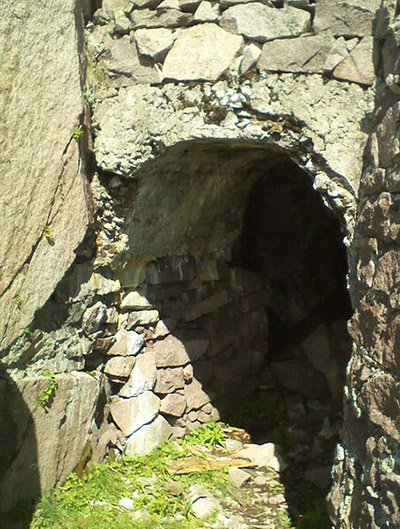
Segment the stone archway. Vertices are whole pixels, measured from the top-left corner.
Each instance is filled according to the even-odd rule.
[[[87,357],[87,369],[102,369],[110,380],[113,394],[110,419],[123,437],[129,453],[145,452],[164,439],[181,436],[187,431],[214,418],[230,416],[250,398],[271,397],[283,403],[273,421],[268,420],[253,432],[259,439],[279,441],[276,428],[287,414],[294,422],[287,424],[291,436],[309,443],[309,451],[320,456],[319,466],[310,468],[310,477],[324,473],[322,489],[327,492],[334,445],[337,441],[345,367],[349,357],[349,343],[345,324],[351,310],[346,285],[347,260],[338,216],[324,205],[320,195],[313,190],[311,176],[298,166],[281,147],[256,141],[202,141],[177,144],[144,164],[130,180],[105,172],[101,173],[103,201],[100,210],[104,222],[113,217],[121,220],[112,246],[109,236],[97,260],[111,258],[108,268],[113,279],[118,281],[119,298],[101,299],[101,303],[118,312],[119,332],[113,337],[96,337],[93,353]],[[302,420],[313,424],[305,434],[294,416],[298,411]],[[122,348],[131,347],[136,360],[121,356]],[[112,254],[119,244],[122,252]],[[93,315],[100,308],[93,305]]]

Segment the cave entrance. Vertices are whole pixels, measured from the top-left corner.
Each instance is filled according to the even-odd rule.
[[[172,428],[172,435],[178,437],[195,427],[219,416],[240,427],[246,427],[257,443],[274,442],[282,447],[289,466],[286,476],[298,484],[300,471],[312,488],[312,495],[323,495],[328,491],[333,450],[338,439],[345,366],[349,357],[349,340],[345,323],[352,311],[346,285],[347,259],[339,220],[313,188],[310,175],[298,167],[284,151],[275,147],[231,141],[182,144],[172,148],[145,165],[136,175],[133,183],[115,190],[115,204],[122,203],[121,212],[131,252],[125,265],[115,272],[125,290],[121,305],[124,328],[143,334],[146,339],[145,355],[153,355],[157,370],[157,380],[153,390],[161,401],[158,428]],[[137,451],[143,438],[134,433],[128,440],[128,450]],[[122,399],[130,395],[122,388]],[[115,392],[121,391],[118,379]]]

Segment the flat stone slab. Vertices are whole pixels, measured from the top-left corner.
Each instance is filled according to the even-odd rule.
[[[188,29],[182,32],[176,41],[173,47],[166,57],[163,69],[163,76],[167,79],[172,79],[180,81],[200,80],[209,81],[214,81],[218,79],[222,73],[230,67],[234,59],[238,54],[244,42],[242,37],[231,34],[212,23],[206,23]]]
[[[238,5],[228,8],[223,14],[220,20],[221,27],[233,33],[237,33],[260,42],[264,42],[280,38],[295,37],[309,30],[310,24],[310,14],[302,10],[294,8],[288,7],[281,9],[272,8],[257,2],[248,4]]]

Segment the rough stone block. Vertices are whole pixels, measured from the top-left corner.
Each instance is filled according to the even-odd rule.
[[[365,85],[373,85],[375,78],[375,69],[373,57],[373,37],[364,37],[356,47],[351,52],[333,71],[333,76],[338,79],[357,83]]]
[[[109,360],[106,364],[104,369],[104,373],[112,380],[118,382],[124,382],[129,377],[136,360],[136,358],[132,356],[115,356]]]
[[[153,390],[155,386],[157,378],[157,372],[155,362],[154,352],[150,351],[139,355],[131,372],[129,379],[119,393],[120,396],[127,398],[137,396],[145,391]]]
[[[240,301],[241,306],[244,313],[246,313],[257,310],[263,307],[267,307],[271,301],[271,292],[268,288],[261,291],[248,296],[242,297]]]
[[[114,337],[114,343],[111,348],[106,353],[111,356],[136,356],[140,352],[144,345],[144,340],[142,336],[134,331],[126,331],[125,329],[121,329]]]
[[[126,453],[129,455],[145,455],[152,451],[159,444],[172,437],[173,433],[173,429],[169,424],[167,420],[160,415],[158,415],[151,423],[143,426],[138,430],[128,439],[126,446]]]
[[[111,76],[120,78],[120,84],[125,85],[141,83],[159,83],[162,79],[159,71],[153,67],[152,63],[144,64],[143,60],[139,60],[138,52],[136,46],[130,40],[130,36],[126,35],[113,41],[109,51],[109,57],[102,61],[102,65],[107,69]]]
[[[113,419],[122,432],[125,437],[129,436],[133,433],[138,430],[144,425],[153,421],[158,414],[160,406],[160,400],[152,391],[146,391],[136,397],[127,399],[123,399],[115,401],[110,404],[110,411]]]
[[[169,415],[174,417],[178,417],[182,416],[185,411],[186,407],[186,399],[183,395],[175,394],[168,394],[161,402],[160,409],[160,413],[167,415]]]
[[[245,46],[243,53],[243,57],[240,66],[240,74],[242,75],[252,68],[257,62],[260,56],[261,52],[260,47],[253,43],[250,43]]]
[[[216,81],[232,64],[234,59],[238,54],[243,44],[243,40],[240,36],[233,35],[225,31],[215,24],[209,23],[205,23],[188,29],[182,32],[176,41],[173,47],[166,58],[163,69],[163,76],[167,79],[172,79],[180,81],[200,80],[209,81]]]
[[[184,320],[189,321],[194,320],[204,315],[215,311],[227,304],[229,301],[229,297],[228,293],[224,289],[203,300],[193,304],[189,306],[185,309],[184,316]]]
[[[165,28],[157,28],[153,29],[140,29],[135,32],[134,36],[140,57],[141,56],[149,57],[157,61],[163,60],[172,46],[174,41],[172,35],[172,31]]]
[[[144,326],[157,323],[159,319],[159,314],[158,310],[144,310],[140,311],[131,312],[128,317],[127,322],[127,328],[130,329],[140,325]]]
[[[287,466],[281,457],[278,451],[278,447],[273,443],[266,443],[261,445],[249,444],[245,444],[242,449],[237,452],[237,457],[249,459],[250,462],[260,467],[268,467],[272,468],[278,472],[282,472]]]
[[[151,303],[141,292],[137,291],[130,291],[122,298],[121,305],[121,310],[139,310],[152,309],[153,307]]]
[[[307,36],[289,40],[285,39],[276,40],[272,42],[268,42],[264,44],[261,55],[256,66],[261,70],[277,71],[286,72],[293,72],[322,73],[324,69],[324,65],[335,42],[332,36],[327,35],[322,36]]]
[[[310,14],[304,11],[290,7],[279,9],[272,8],[258,2],[253,2],[248,4],[237,5],[229,8],[225,11],[221,17],[220,22],[221,27],[230,32],[240,34],[247,38],[262,42],[282,38],[295,37],[309,30],[310,24]]]
[[[98,301],[95,305],[87,309],[83,315],[82,320],[82,328],[85,332],[88,335],[92,334],[99,330],[102,324],[105,322],[107,314],[107,308],[102,302]]]
[[[379,260],[375,276],[374,277],[372,286],[375,289],[385,293],[388,297],[390,305],[395,309],[400,309],[400,249],[394,248],[385,253]]]
[[[321,324],[308,336],[301,346],[314,368],[325,375],[332,396],[335,403],[341,407],[344,382],[344,372],[341,366],[341,353],[339,349],[335,347],[335,343],[332,335],[327,325]]]
[[[209,345],[210,341],[207,334],[203,331],[197,330],[182,330],[176,329],[173,333],[175,337],[181,341],[191,362],[195,361],[202,357]]]
[[[40,406],[39,397],[49,386],[48,377],[25,378],[17,382],[0,380],[0,445],[1,451],[0,474],[0,511],[4,512],[15,506],[18,501],[30,500],[48,492],[55,486],[63,481],[70,472],[78,465],[85,447],[91,440],[91,428],[100,391],[99,381],[85,373],[70,373],[56,376],[57,386],[45,407]]]
[[[147,264],[145,271],[145,278],[144,280],[147,285],[155,285],[185,281],[190,281],[196,278],[196,263],[194,257],[190,256],[172,256],[158,259]]]
[[[194,378],[193,381],[185,386],[185,394],[187,405],[188,410],[195,410],[201,408],[205,404],[210,403],[210,398],[207,394],[202,388],[202,384]]]
[[[311,399],[317,399],[326,395],[328,388],[326,381],[323,375],[312,369],[299,360],[289,360],[285,361],[271,363],[271,368],[281,385],[290,391],[293,391]]]
[[[220,0],[221,7],[225,9],[228,7],[233,6],[239,4],[246,4],[252,2],[254,2],[254,0]],[[262,0],[258,3],[260,3],[272,8],[274,5],[272,1],[270,0]]]
[[[195,22],[218,22],[219,14],[219,8],[218,3],[213,4],[207,0],[203,0],[200,4],[195,12],[194,17]]]
[[[190,359],[183,343],[179,339],[172,335],[168,335],[164,340],[157,341],[153,346],[153,350],[155,357],[156,366],[164,368],[167,367],[175,367],[182,366],[190,361]]]
[[[336,36],[355,37],[359,37],[372,35],[377,11],[381,5],[381,0],[337,0],[333,9],[332,0],[318,0],[316,6],[316,10],[314,22],[314,29],[316,33],[325,32],[329,32]]]
[[[132,23],[134,29],[147,28],[178,28],[187,26],[191,24],[193,20],[193,16],[191,14],[182,12],[177,9],[168,9],[161,13],[159,13],[155,10],[144,9],[142,10],[135,10],[130,14]]]
[[[378,373],[367,381],[362,390],[362,398],[366,404],[366,410],[370,421],[382,428],[384,432],[398,442],[400,442],[400,402],[399,398],[400,384],[393,376],[389,374]]]
[[[184,371],[182,367],[177,368],[157,369],[157,381],[155,386],[154,391],[159,394],[167,394],[183,388],[185,384],[184,377]]]
[[[230,268],[230,283],[232,288],[238,292],[243,295],[248,295],[256,292],[264,287],[264,282],[260,275],[254,272],[240,268]]]

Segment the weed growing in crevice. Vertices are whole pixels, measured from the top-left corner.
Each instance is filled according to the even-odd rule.
[[[43,376],[50,380],[49,381],[47,387],[39,394],[38,399],[39,404],[44,408],[48,408],[54,395],[54,393],[58,385],[55,373],[48,371],[44,371]]]
[[[81,124],[80,126],[76,126],[73,130],[72,137],[77,141],[78,141],[82,138],[84,134],[84,130]]]

